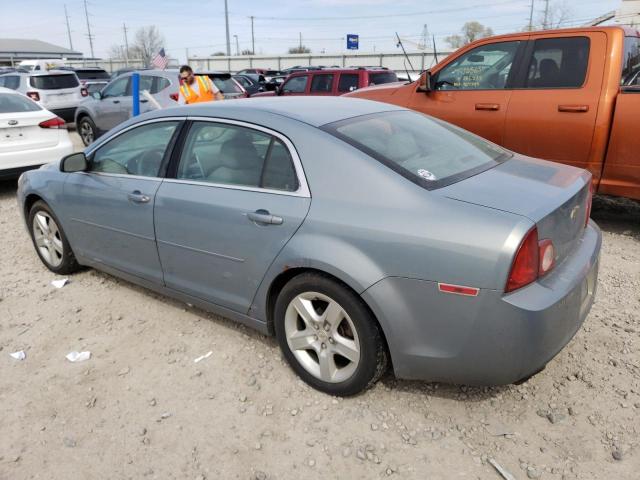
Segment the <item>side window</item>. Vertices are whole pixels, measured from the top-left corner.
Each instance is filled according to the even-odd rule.
[[[359,74],[341,74],[339,80],[338,88],[338,92],[350,92],[358,89],[359,81]]]
[[[585,37],[569,37],[565,38],[551,38],[535,40],[533,54],[529,63],[526,88],[579,88],[584,84],[589,60],[589,39]]]
[[[144,89],[145,90],[149,91],[151,93],[154,76],[142,75],[140,77],[139,86],[139,90],[141,93]]]
[[[331,93],[332,89],[334,74],[314,74],[312,80],[311,85],[310,92],[315,93]]]
[[[162,77],[154,77],[154,80],[150,93],[154,94],[159,92],[163,90],[171,85],[170,81],[166,78]]]
[[[178,179],[196,180],[218,184],[235,185],[296,191],[297,187],[295,172],[287,149],[279,140],[266,133],[239,126],[209,122],[194,122],[189,131],[181,156],[177,174]]]
[[[129,77],[125,77],[116,80],[105,88],[102,94],[103,98],[117,97],[124,96],[126,93],[129,81]]]
[[[483,90],[504,89],[520,42],[514,41],[512,42],[502,42],[479,46],[464,54],[445,67],[437,74],[436,85],[436,90]]]
[[[246,88],[251,86],[250,82],[244,77],[234,77],[242,86]]]
[[[19,88],[20,81],[20,77],[19,76],[11,75],[7,75],[5,76],[0,76],[0,86],[16,90]]]
[[[621,86],[640,86],[640,37],[626,37],[625,40],[623,56],[623,67],[621,79]]]
[[[167,147],[179,123],[176,120],[146,124],[123,133],[99,148],[92,156],[90,163],[89,171],[96,172],[124,174],[152,177],[158,176],[161,164]]]
[[[305,76],[300,76],[294,77],[285,82],[283,86],[283,92],[288,93],[305,93],[306,88],[308,79],[308,75],[303,75]]]

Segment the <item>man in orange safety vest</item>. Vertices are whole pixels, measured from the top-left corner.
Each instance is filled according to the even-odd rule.
[[[189,65],[183,65],[180,69],[180,99],[179,103],[184,104],[190,104],[224,99],[223,95],[208,76],[202,75],[195,76],[192,69]]]

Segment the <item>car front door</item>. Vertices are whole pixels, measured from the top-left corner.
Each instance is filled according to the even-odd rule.
[[[146,122],[124,131],[109,139],[89,154],[89,171],[70,174],[64,186],[64,193],[66,201],[65,215],[68,219],[68,234],[75,252],[93,262],[106,265],[116,269],[156,283],[162,283],[162,273],[155,240],[153,213],[156,192],[162,181],[162,167],[180,123],[179,119]]]
[[[454,58],[433,74],[435,89],[426,93],[415,91],[410,100],[410,108],[437,117],[471,131],[498,144],[502,143],[504,136],[504,127],[507,110],[512,93],[511,84],[515,69],[511,68],[518,59],[518,55],[526,42],[516,41],[487,43],[465,52]]]
[[[303,221],[310,206],[310,194],[298,159],[291,142],[279,134],[254,126],[218,121],[194,121],[190,126],[179,161],[171,167],[168,175],[156,194],[155,221],[158,248],[163,269],[165,285],[170,288],[242,313],[248,311],[254,295],[269,266]]]
[[[96,114],[92,119],[100,131],[107,131],[114,127],[123,121],[122,107],[125,100],[127,92],[129,88],[129,76],[124,76],[117,79],[108,85],[102,91],[100,100],[97,101],[95,108]]]
[[[525,59],[521,82],[518,89],[513,92],[507,113],[504,146],[522,154],[565,163],[590,170],[595,178],[599,178],[602,166],[602,155],[591,164],[590,159],[603,80],[603,67],[607,53],[607,35],[601,32],[592,32],[588,34],[546,34],[542,37],[532,33]]]

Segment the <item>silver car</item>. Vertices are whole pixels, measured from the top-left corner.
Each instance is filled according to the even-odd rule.
[[[53,113],[67,122],[73,122],[77,106],[85,98],[81,88],[80,81],[74,72],[66,70],[50,70],[46,71],[34,70],[29,72],[23,72],[17,71],[0,75],[0,87],[10,88],[26,95],[45,109]]]
[[[589,220],[591,175],[584,170],[518,155],[447,123],[395,106],[360,99],[299,97],[210,103],[156,111],[125,122],[84,151],[19,177],[18,197],[35,249],[45,266],[57,274],[70,274],[84,264],[230,318],[277,337],[286,360],[309,385],[333,395],[352,395],[373,384],[391,364],[397,377],[469,384],[505,384],[520,381],[541,370],[576,333],[590,310],[595,294],[601,237],[598,227]]]

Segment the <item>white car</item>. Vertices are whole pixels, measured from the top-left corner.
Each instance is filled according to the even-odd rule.
[[[10,89],[0,87],[0,178],[7,178],[14,177],[24,170],[57,160],[73,152],[73,146],[64,121],[25,96]]]
[[[86,90],[82,88],[79,79],[73,71],[65,70],[48,70],[50,71],[13,72],[0,75],[0,86],[13,89],[27,96],[56,115],[68,122],[73,122],[77,106],[88,94]]]

